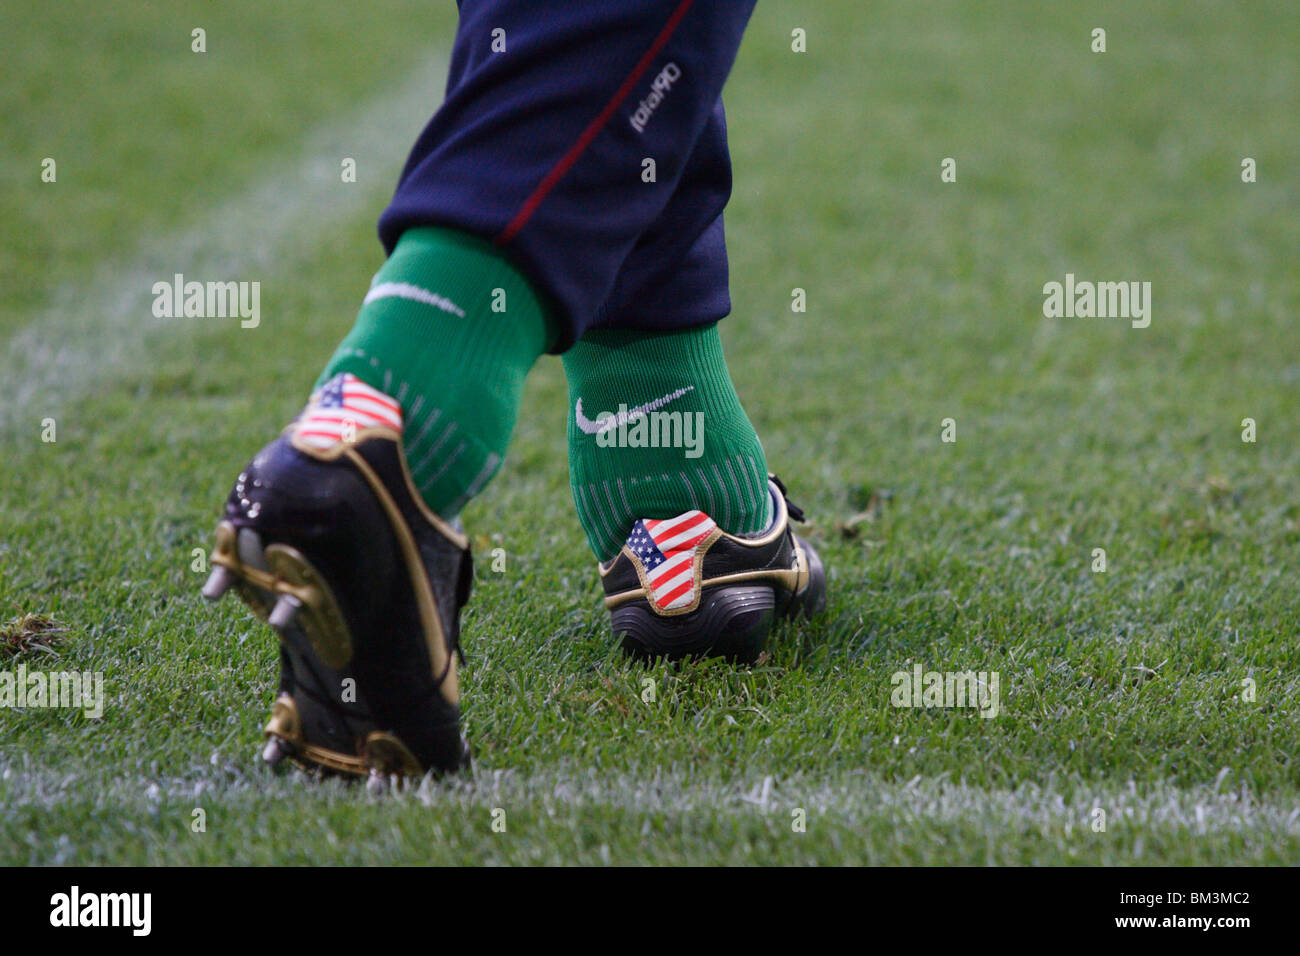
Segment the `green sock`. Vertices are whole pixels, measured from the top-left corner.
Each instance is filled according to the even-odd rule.
[[[503,460],[517,416],[524,379],[529,369],[555,340],[544,305],[523,275],[489,242],[461,231],[423,227],[406,231],[372,283],[351,333],[344,339],[317,382],[317,388],[339,373],[350,373],[396,400],[403,412],[403,445],[416,487],[431,510],[450,520],[493,477]]]
[[[703,511],[730,534],[761,532],[771,520],[763,447],[733,388],[715,324],[679,332],[662,333],[590,331],[563,356],[571,408],[568,427],[570,478],[579,519],[595,555],[604,562],[617,554],[639,518],[669,518],[693,509]]]

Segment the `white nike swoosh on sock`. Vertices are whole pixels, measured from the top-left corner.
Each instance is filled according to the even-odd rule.
[[[445,297],[413,284],[402,282],[384,282],[372,286],[364,298],[363,305],[385,298],[400,298],[428,305],[461,318],[467,317],[465,311]]]
[[[652,401],[611,416],[599,422],[587,418],[582,411],[582,398],[578,398],[575,408],[575,423],[580,430],[587,434],[596,434],[619,426],[634,418],[651,412],[693,390],[695,386],[686,386]]]

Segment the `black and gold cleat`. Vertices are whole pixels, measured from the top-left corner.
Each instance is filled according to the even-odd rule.
[[[470,751],[460,731],[457,670],[460,610],[469,598],[473,565],[466,535],[427,509],[414,487],[402,448],[400,412],[391,398],[341,375],[317,392],[303,414],[250,462],[236,481],[219,524],[204,596],[214,601],[231,589],[278,633],[280,645],[281,681],[265,733],[264,759],[273,766],[286,757],[305,768],[370,778],[373,785],[429,772],[452,772],[468,764]]]
[[[644,658],[723,657],[742,664],[758,659],[776,618],[820,614],[826,606],[826,576],[820,557],[807,541],[791,532],[789,520],[804,521],[802,512],[788,502],[783,484],[770,475],[769,488],[773,503],[773,519],[766,530],[750,537],[726,534],[702,511],[689,511],[670,519],[639,519],[620,554],[599,567],[614,634],[628,654]]]

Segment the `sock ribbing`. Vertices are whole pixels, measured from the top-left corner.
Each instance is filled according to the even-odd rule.
[[[524,276],[491,243],[460,231],[424,226],[405,232],[372,283],[351,333],[341,343],[317,382],[317,387],[340,372],[349,372],[397,401],[403,412],[403,446],[417,488],[430,508],[447,519],[453,517],[498,471],[513,432],[526,373],[555,338],[545,307]]]
[[[761,443],[736,394],[723,356],[716,324],[680,332],[658,333],[591,331],[563,356],[569,391],[571,413],[568,422],[570,477],[578,516],[594,552],[602,562],[618,553],[637,518],[667,519],[690,509],[702,510],[729,533],[748,534],[763,530],[770,520],[766,462]]]

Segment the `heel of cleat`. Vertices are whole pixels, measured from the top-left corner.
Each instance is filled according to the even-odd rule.
[[[359,757],[309,743],[304,736],[302,719],[292,695],[280,694],[273,705],[271,717],[263,731],[267,739],[262,751],[262,759],[274,769],[286,756],[306,771],[323,769],[353,776],[365,776],[368,770],[366,761]]]
[[[760,586],[722,588],[706,592],[697,609],[689,615],[665,616],[657,613],[644,601],[628,603],[614,610],[611,616],[612,630],[626,654],[639,659],[664,658],[674,660],[689,658],[720,657],[736,663],[753,663],[762,652],[774,620],[775,600],[772,587]]]
[[[455,660],[459,644],[459,613],[469,596],[472,577],[469,543],[462,530],[428,512],[414,490],[397,431],[378,429],[333,449],[307,448],[286,432],[261,450],[240,474],[226,502],[225,517],[218,525],[204,597],[215,602],[231,590],[277,634],[281,672],[276,700],[263,747],[263,759],[274,767],[288,757],[295,765],[365,778],[422,776],[425,771],[453,772],[466,764],[460,728]]]

